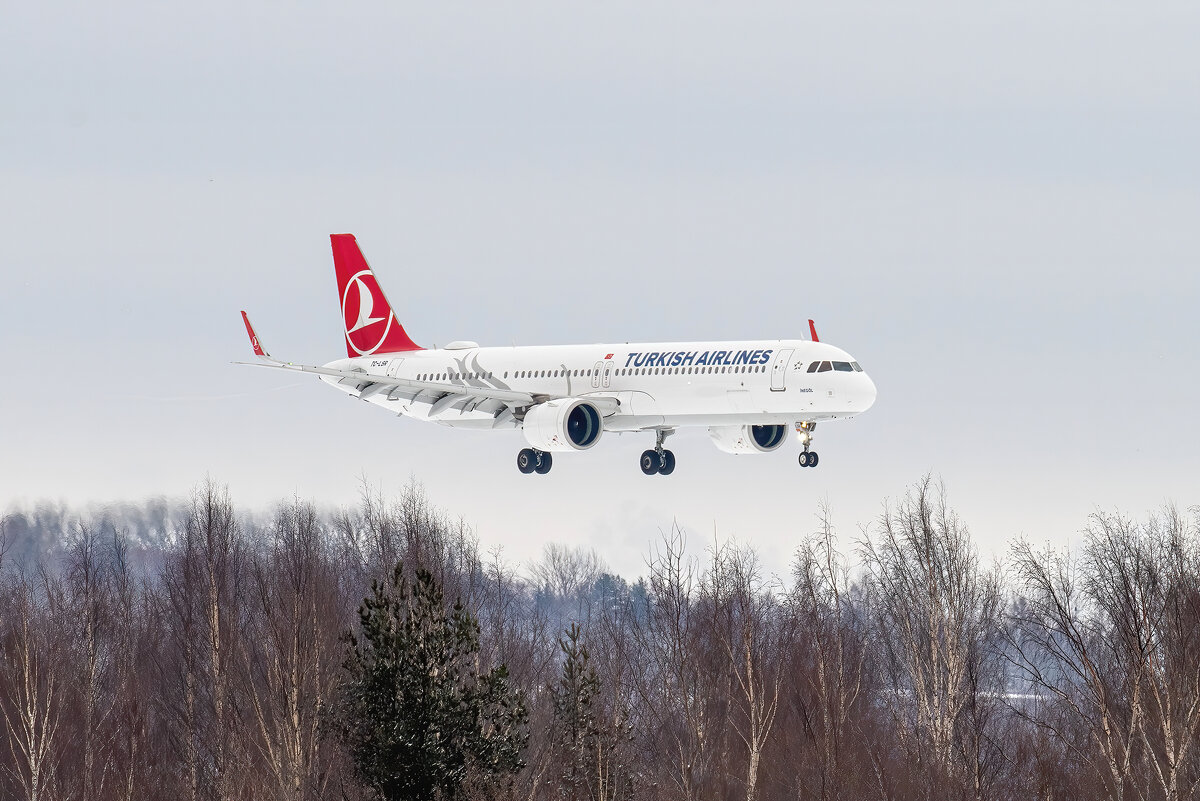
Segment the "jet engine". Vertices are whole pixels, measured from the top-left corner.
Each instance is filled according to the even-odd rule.
[[[779,448],[785,440],[787,427],[783,425],[745,425],[741,426],[722,426],[709,428],[709,433],[717,448],[728,453],[738,454],[771,452]]]
[[[597,442],[603,430],[602,418],[596,407],[587,401],[578,399],[556,399],[539,404],[529,409],[524,416],[523,430],[526,440],[535,449],[550,452],[568,452],[588,449]]]

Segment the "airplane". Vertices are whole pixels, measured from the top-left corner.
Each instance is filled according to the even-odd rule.
[[[238,362],[314,374],[334,388],[403,416],[455,427],[491,430],[520,429],[528,446],[518,452],[517,465],[522,474],[550,472],[554,454],[591,450],[605,432],[643,432],[655,436],[654,447],[641,453],[640,468],[645,475],[670,475],[677,466],[674,454],[663,442],[680,427],[705,426],[716,448],[731,454],[761,454],[779,450],[794,424],[802,450],[798,458],[801,467],[817,467],[819,455],[811,446],[817,423],[852,418],[872,407],[877,388],[858,362],[843,350],[819,341],[813,320],[808,320],[811,339],[539,346],[483,347],[471,341],[454,341],[441,348],[422,349],[405,332],[352,234],[330,235],[347,356],[320,366],[276,360],[264,349],[245,311],[240,312],[258,363]]]

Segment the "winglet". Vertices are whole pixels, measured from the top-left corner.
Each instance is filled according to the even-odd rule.
[[[255,355],[261,358],[270,358],[269,354],[263,349],[246,312],[243,310],[241,314]]]
[[[814,320],[810,319],[808,321],[811,334],[812,341],[819,342],[819,340],[815,326]]]

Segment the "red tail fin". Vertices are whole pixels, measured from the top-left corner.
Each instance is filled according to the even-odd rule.
[[[410,339],[394,314],[371,269],[362,254],[352,234],[331,234],[331,241],[344,326],[344,331],[348,356],[353,357],[375,354],[417,350],[422,349]]]

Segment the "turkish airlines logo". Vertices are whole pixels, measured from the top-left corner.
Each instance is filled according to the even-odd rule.
[[[362,355],[372,354],[383,344],[391,327],[393,316],[374,276],[368,269],[355,274],[347,283],[342,298],[343,321],[347,339],[355,351]],[[381,315],[375,317],[376,308],[382,311]]]

